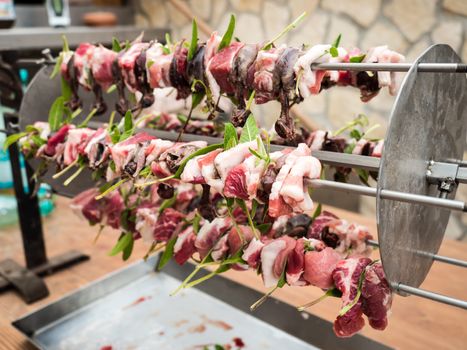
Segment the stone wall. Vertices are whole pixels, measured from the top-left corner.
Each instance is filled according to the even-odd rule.
[[[330,43],[342,32],[341,46],[350,48],[356,45],[364,50],[376,45],[386,44],[405,55],[408,62],[412,61],[433,43],[446,43],[452,46],[467,63],[467,0],[302,0],[190,0],[184,2],[193,10],[193,15],[205,21],[213,28],[221,33],[225,31],[231,13],[236,14],[237,22],[235,35],[243,41],[250,42],[260,42],[272,38],[304,11],[309,14],[298,28],[288,33],[282,42],[297,46],[305,44]],[[299,108],[323,128],[334,130],[353,118],[359,113],[365,113],[373,124],[377,123],[382,126],[372,134],[376,137],[383,137],[394,98],[385,90],[367,104],[362,104],[359,99],[359,93],[356,89],[346,88],[336,88],[311,97],[300,104]],[[139,0],[139,13],[136,21],[143,26],[165,27],[171,29],[173,39],[191,38],[191,21],[178,12],[169,1],[157,0]],[[255,114],[266,126],[272,125],[278,115],[278,103],[271,102],[256,109]],[[364,213],[374,211],[374,199],[362,201]],[[458,225],[450,231],[455,236],[466,230],[467,225],[462,228],[458,219]]]
[[[330,43],[342,32],[342,45],[349,48],[356,46],[366,49],[374,45],[387,44],[392,48],[406,55],[408,61],[412,61],[429,46],[434,43],[446,43],[452,46],[463,58],[467,63],[467,0],[293,0],[191,0],[184,2],[193,10],[193,15],[205,21],[213,28],[221,33],[225,30],[231,12],[237,15],[236,37],[248,42],[259,42],[272,38],[304,11],[308,11],[308,15],[298,28],[290,32],[282,41],[292,45]],[[362,112],[368,115],[372,123],[382,124],[381,128],[375,132],[375,136],[383,136],[388,117],[394,98],[385,91],[366,105],[360,103],[358,90],[345,88],[332,90],[310,98],[298,106],[301,110],[315,120],[317,124],[325,128],[335,129]],[[159,0],[140,0],[140,9],[137,20],[140,25],[170,28],[174,38],[191,38],[191,22],[177,11],[169,1]],[[259,109],[258,116],[270,126],[277,116],[278,106],[273,102]]]

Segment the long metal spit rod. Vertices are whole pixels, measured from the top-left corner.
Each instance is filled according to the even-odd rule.
[[[446,209],[467,212],[467,204],[461,201],[428,196],[389,190],[381,190],[380,193],[381,198],[386,199],[404,202],[435,206]],[[376,188],[359,185],[338,182],[326,180],[313,179],[315,180],[308,180],[309,184],[317,188],[326,188],[373,197],[377,197],[377,190]]]
[[[312,64],[312,69],[319,70],[335,70],[358,71],[381,71],[404,72],[408,72],[413,65],[412,63],[321,63],[319,64]],[[438,72],[445,73],[467,73],[467,64],[459,63],[419,63],[417,67],[417,72],[429,72],[434,73]]]
[[[457,266],[465,268],[467,268],[467,261],[453,258],[435,254],[429,253],[424,251],[420,251],[416,253],[430,258],[431,258],[435,261],[442,262],[448,264]],[[366,243],[371,246],[375,247],[379,247],[379,243],[377,241],[373,240],[367,240]]]
[[[400,283],[392,284],[392,288],[397,291],[404,292],[413,295],[428,299],[446,304],[457,307],[467,310],[467,301],[462,300],[436,293],[422,289],[410,286]]]

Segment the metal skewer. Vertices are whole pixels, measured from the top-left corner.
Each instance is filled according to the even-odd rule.
[[[321,63],[319,64],[312,64],[311,68],[315,70],[335,70],[358,71],[379,71],[402,72],[408,72],[413,65],[413,63]],[[444,73],[467,73],[467,64],[459,63],[419,63],[417,66],[417,72]]]
[[[467,212],[467,204],[461,201],[428,196],[390,190],[380,190],[380,198],[385,199],[394,200],[403,202],[419,204],[438,207],[451,210]],[[376,197],[378,193],[376,188],[359,185],[338,182],[326,180],[315,179],[311,180],[307,182],[314,187],[331,189],[373,197]]]
[[[431,258],[436,261],[441,262],[448,264],[457,266],[467,268],[467,261],[453,258],[440,255],[436,254],[432,254],[427,252],[421,251],[420,251],[416,253],[430,258]],[[377,241],[373,240],[367,240],[366,243],[371,246],[375,247],[379,247],[379,243]]]

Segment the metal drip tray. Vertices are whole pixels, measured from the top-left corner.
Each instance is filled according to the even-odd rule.
[[[75,292],[16,321],[12,324],[40,349],[85,349],[203,349],[205,345],[229,344],[236,350],[235,342],[244,344],[246,349],[389,349],[383,345],[359,335],[349,339],[336,338],[332,330],[332,324],[315,316],[301,314],[288,304],[272,299],[254,313],[249,313],[249,306],[262,295],[258,292],[221,277],[215,277],[196,288],[185,290],[175,296],[168,296],[192,270],[192,266],[179,267],[172,263],[167,265],[161,273],[153,272],[157,257],[145,262],[139,262],[114,273]]]

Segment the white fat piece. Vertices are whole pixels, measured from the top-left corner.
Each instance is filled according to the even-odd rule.
[[[242,163],[245,159],[247,155],[251,154],[249,148],[256,150],[257,148],[257,141],[249,141],[251,142],[242,143],[238,144],[238,145],[223,152],[219,153],[215,159],[214,164],[222,180],[225,181],[228,174],[234,167]]]
[[[275,276],[274,271],[274,264],[276,259],[278,255],[282,250],[286,248],[286,241],[279,239],[271,242],[262,248],[261,253],[261,267],[263,280],[265,288],[271,288],[276,286],[279,280],[280,276]]]
[[[325,45],[321,44],[319,45],[315,45],[308,50],[305,54],[298,58],[298,59],[294,66],[295,75],[300,78],[298,87],[299,86],[300,95],[304,98],[309,97],[311,93],[308,87],[316,85],[316,76],[317,72],[311,69],[311,65],[314,63],[340,62],[347,53],[345,49],[338,47],[338,57],[332,57],[329,52],[332,46],[328,44]],[[332,80],[337,81],[338,77],[338,72],[330,72],[329,74]]]
[[[136,213],[136,222],[135,227],[142,237],[143,241],[151,244],[154,240],[154,227],[157,221],[158,217],[158,211],[153,208],[139,208]]]

